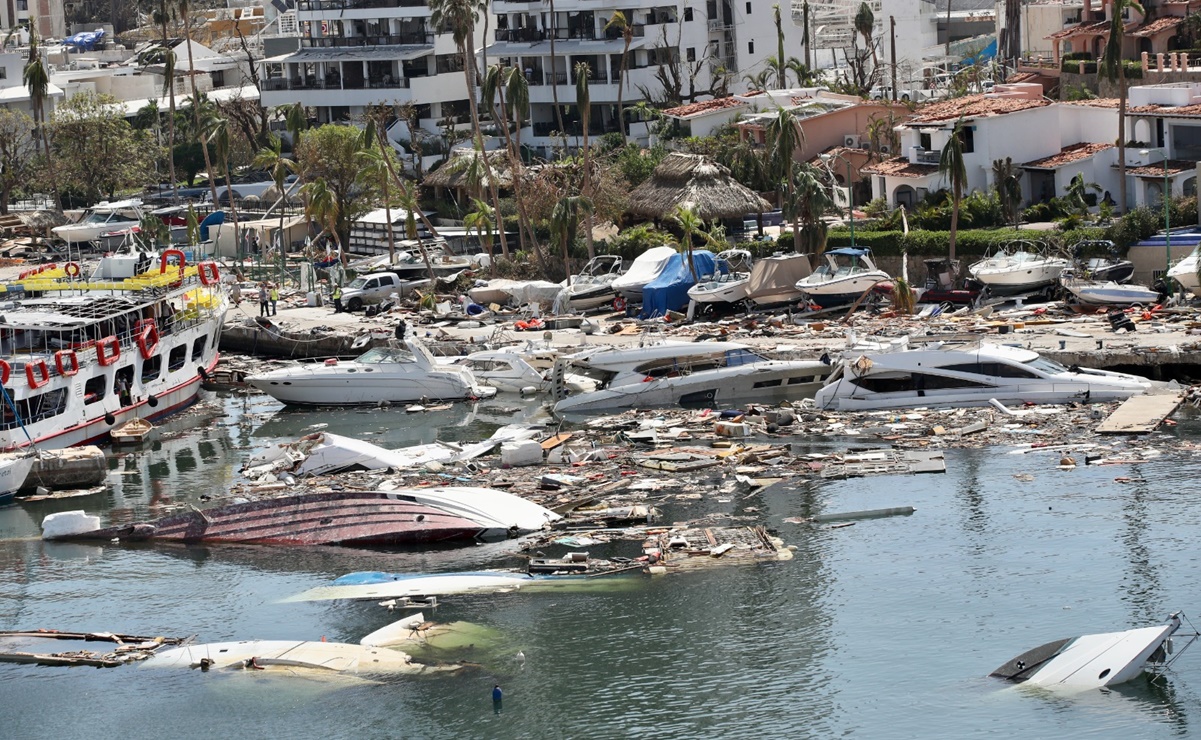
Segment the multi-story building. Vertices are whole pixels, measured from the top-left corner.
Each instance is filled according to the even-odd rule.
[[[11,30],[19,26],[33,27],[41,39],[61,39],[67,35],[65,8],[64,0],[13,0],[0,4],[0,28]]]

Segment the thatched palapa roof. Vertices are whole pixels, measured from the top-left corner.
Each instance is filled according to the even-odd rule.
[[[681,206],[689,207],[703,220],[736,218],[772,210],[771,205],[755,192],[735,180],[727,168],[703,156],[683,153],[671,153],[664,158],[649,178],[630,193],[628,213],[649,218],[667,218]]]
[[[43,232],[51,228],[69,223],[69,219],[62,214],[51,210],[34,210],[32,211],[12,211],[7,215],[0,218],[0,229],[14,229],[19,230],[23,228],[36,233]]]
[[[450,158],[435,170],[426,174],[421,184],[432,187],[455,188],[468,188],[468,172],[471,162],[479,155],[475,149],[458,149],[453,152]],[[499,150],[485,153],[486,160],[492,168],[497,186],[503,188],[511,187],[511,175],[507,153]],[[487,187],[487,181],[481,182],[481,187]]]

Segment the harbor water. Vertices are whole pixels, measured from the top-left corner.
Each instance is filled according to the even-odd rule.
[[[0,727],[7,738],[210,738],[254,736],[301,738],[697,738],[916,738],[1021,737],[1156,738],[1201,736],[1201,646],[1183,654],[1166,678],[1065,698],[1005,684],[986,675],[1009,658],[1052,639],[1155,625],[1178,609],[1201,627],[1201,456],[1191,443],[1201,437],[1201,419],[1182,411],[1179,424],[1151,444],[1164,453],[1146,463],[1058,469],[1059,453],[1007,454],[1009,447],[947,451],[947,474],[794,482],[757,493],[706,491],[703,501],[657,501],[667,522],[724,512],[764,522],[798,550],[793,561],[651,577],[599,579],[582,590],[447,597],[426,618],[479,624],[478,643],[434,657],[473,663],[455,674],[377,679],[148,668],[59,668],[0,664]],[[145,450],[113,455],[108,490],[91,496],[0,508],[0,630],[49,628],[197,637],[202,643],[252,638],[352,641],[402,616],[370,602],[280,602],[352,570],[447,571],[520,565],[513,542],[431,550],[364,551],[355,549],[45,543],[39,539],[39,522],[50,512],[82,508],[119,517],[150,516],[165,502],[194,501],[226,491],[245,457],[265,444],[311,432],[315,425],[387,446],[481,437],[531,410],[504,397],[479,408],[406,415],[402,410],[288,411],[264,396],[207,394],[205,402],[169,423]],[[866,520],[844,527],[787,523],[787,517],[901,506],[917,507],[911,516]],[[505,692],[497,714],[490,694],[495,683]]]

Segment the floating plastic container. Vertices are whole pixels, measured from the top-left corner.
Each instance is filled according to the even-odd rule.
[[[746,437],[750,435],[750,429],[749,425],[743,422],[721,421],[715,422],[715,433],[720,436],[733,437]]]
[[[506,443],[501,445],[500,451],[502,465],[517,467],[536,465],[543,463],[543,451],[541,446],[538,442],[531,440]]]

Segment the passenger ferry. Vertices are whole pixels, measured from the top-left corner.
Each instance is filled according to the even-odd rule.
[[[227,300],[216,263],[188,264],[183,251],[176,249],[155,252],[136,249],[104,256],[89,278],[78,263],[47,264],[21,273],[15,281],[0,285],[0,381],[4,397],[0,399],[0,449],[11,450],[35,444],[43,448],[60,448],[106,440],[109,430],[134,418],[159,419],[184,408],[196,401],[202,379],[214,369]]]

